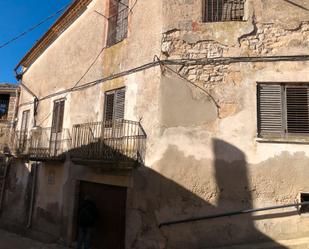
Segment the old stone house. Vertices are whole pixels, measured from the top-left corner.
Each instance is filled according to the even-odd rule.
[[[19,89],[18,85],[14,84],[4,83],[0,83],[0,144],[1,150],[2,150],[8,147],[10,143],[10,137],[9,135],[11,131],[13,131],[15,125],[15,121],[17,110],[19,94]]]
[[[23,58],[16,69],[22,86],[10,169],[5,190],[0,222],[3,226],[46,240],[72,244],[76,238],[76,219],[79,202],[87,194],[96,202],[100,214],[93,237],[95,248],[134,248],[138,249],[177,248],[215,248],[233,245],[237,248],[253,248],[252,244],[266,243],[263,248],[306,248],[309,225],[305,206],[301,208],[291,207],[238,215],[213,218],[209,216],[242,210],[289,204],[307,200],[309,190],[308,149],[309,117],[308,93],[309,79],[309,3],[305,0],[119,0],[76,0],[69,8]],[[186,221],[172,225],[167,222]],[[208,215],[208,219],[193,220]]]

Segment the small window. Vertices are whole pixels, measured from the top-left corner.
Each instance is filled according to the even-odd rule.
[[[106,92],[105,97],[105,104],[104,119],[107,123],[111,123],[116,120],[121,120],[124,118],[125,98],[125,88],[121,88],[121,89],[114,90],[112,91]]]
[[[123,40],[127,37],[128,27],[128,0],[110,0],[109,12],[108,27],[108,33],[107,46],[111,46]]]
[[[260,137],[276,137],[299,136],[305,136],[309,135],[309,85],[294,85],[281,83],[283,84],[259,84],[257,91],[258,113],[258,133]]]
[[[0,120],[7,120],[9,105],[10,95],[8,94],[1,94],[0,97]]]
[[[235,21],[242,21],[244,17],[244,6],[245,0],[204,0],[204,16],[203,18],[204,22],[214,22]]]

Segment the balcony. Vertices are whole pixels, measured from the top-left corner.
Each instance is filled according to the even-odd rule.
[[[71,159],[75,162],[84,164],[90,163],[92,164],[96,162],[101,165],[105,162],[105,165],[110,165],[114,168],[115,163],[124,168],[131,168],[144,163],[145,152],[146,148],[146,134],[139,122],[120,119],[121,120],[78,124],[73,126]]]
[[[63,129],[58,131],[54,129],[50,128],[38,128],[31,131],[29,142],[28,154],[30,160],[46,161],[53,160],[65,160],[66,153],[71,147],[71,140],[70,133],[68,129]]]
[[[30,140],[30,135],[28,131],[20,131],[18,130],[11,134],[10,148],[11,152],[11,153],[15,154],[21,157],[26,157],[28,156]]]
[[[64,129],[60,131],[56,132],[50,128],[37,128],[30,131],[15,131],[12,136],[11,151],[19,157],[23,157],[31,160],[38,161],[61,160],[65,160],[65,153],[70,149],[71,145],[71,141],[70,134],[68,129]]]

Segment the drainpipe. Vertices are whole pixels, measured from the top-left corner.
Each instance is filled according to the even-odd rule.
[[[33,174],[32,185],[31,194],[30,207],[29,212],[27,225],[27,229],[31,228],[32,223],[32,219],[34,207],[35,197],[36,188],[37,174],[38,165],[39,165],[36,161],[36,163],[32,164]]]

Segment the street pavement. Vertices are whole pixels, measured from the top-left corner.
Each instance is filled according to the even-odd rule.
[[[31,239],[21,237],[21,236],[7,232],[3,230],[0,230],[0,249],[68,249],[68,248],[53,244],[46,244],[31,240]]]

